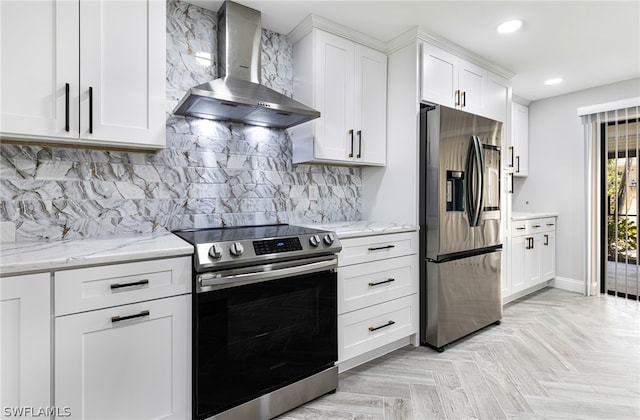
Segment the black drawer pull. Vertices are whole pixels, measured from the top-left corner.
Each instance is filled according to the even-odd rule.
[[[140,312],[140,313],[132,315],[124,316],[117,316],[111,317],[111,322],[113,323],[127,320],[142,317],[149,316],[150,314],[149,310],[144,310]]]
[[[367,284],[370,286],[375,286],[388,283],[394,282],[395,280],[394,278],[390,278],[388,279],[383,281],[377,282],[371,282]]]
[[[372,332],[383,328],[388,327],[395,324],[395,321],[390,320],[387,324],[381,326],[375,327],[370,327],[368,328],[370,332]]]
[[[369,251],[373,251],[389,249],[395,248],[395,245],[385,245],[387,246],[376,247],[372,247],[368,248]]]
[[[524,230],[527,228],[525,227],[516,227],[516,230]]]
[[[539,228],[542,226],[540,225],[532,225],[533,228]]]
[[[65,131],[68,132],[70,131],[69,115],[70,109],[70,87],[69,83],[66,83],[65,86]]]
[[[112,290],[117,289],[129,287],[140,286],[149,284],[149,279],[145,279],[135,282],[120,284],[119,283],[111,284],[110,287]]]
[[[548,223],[545,225],[550,226],[555,226],[555,224],[553,223]]]

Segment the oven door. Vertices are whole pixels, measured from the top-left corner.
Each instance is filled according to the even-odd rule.
[[[333,256],[323,261],[272,264],[250,269],[245,269],[238,273],[208,273],[197,276],[194,312],[194,383],[196,418],[203,419],[228,409],[333,366],[337,358],[337,259]]]

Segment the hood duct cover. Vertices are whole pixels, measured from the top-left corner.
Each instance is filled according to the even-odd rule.
[[[320,112],[260,84],[261,62],[261,21],[260,12],[227,0],[218,11],[218,73],[223,77],[191,88],[174,109],[174,114],[207,119],[235,121],[253,125],[280,128],[288,128],[320,117]]]

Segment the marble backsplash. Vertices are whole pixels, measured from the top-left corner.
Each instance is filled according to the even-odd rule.
[[[171,111],[188,88],[216,77],[216,13],[183,2],[170,0],[167,4],[167,148],[155,153],[88,149],[4,143],[0,145],[0,221],[15,223],[16,241],[43,239],[68,239],[184,228],[272,223],[308,223],[359,220],[361,206],[361,169],[348,167],[292,164],[291,140],[287,131],[174,116]],[[293,81],[291,46],[284,36],[263,29],[262,84],[291,96]]]

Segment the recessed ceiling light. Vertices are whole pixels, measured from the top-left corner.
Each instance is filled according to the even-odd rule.
[[[510,20],[505,22],[501,24],[497,27],[497,31],[502,34],[505,34],[514,32],[518,30],[522,27],[523,23],[523,20],[519,20],[515,19],[517,20]]]
[[[561,78],[551,78],[553,79],[549,79],[544,82],[545,85],[555,85],[559,84],[563,82],[563,79]]]

